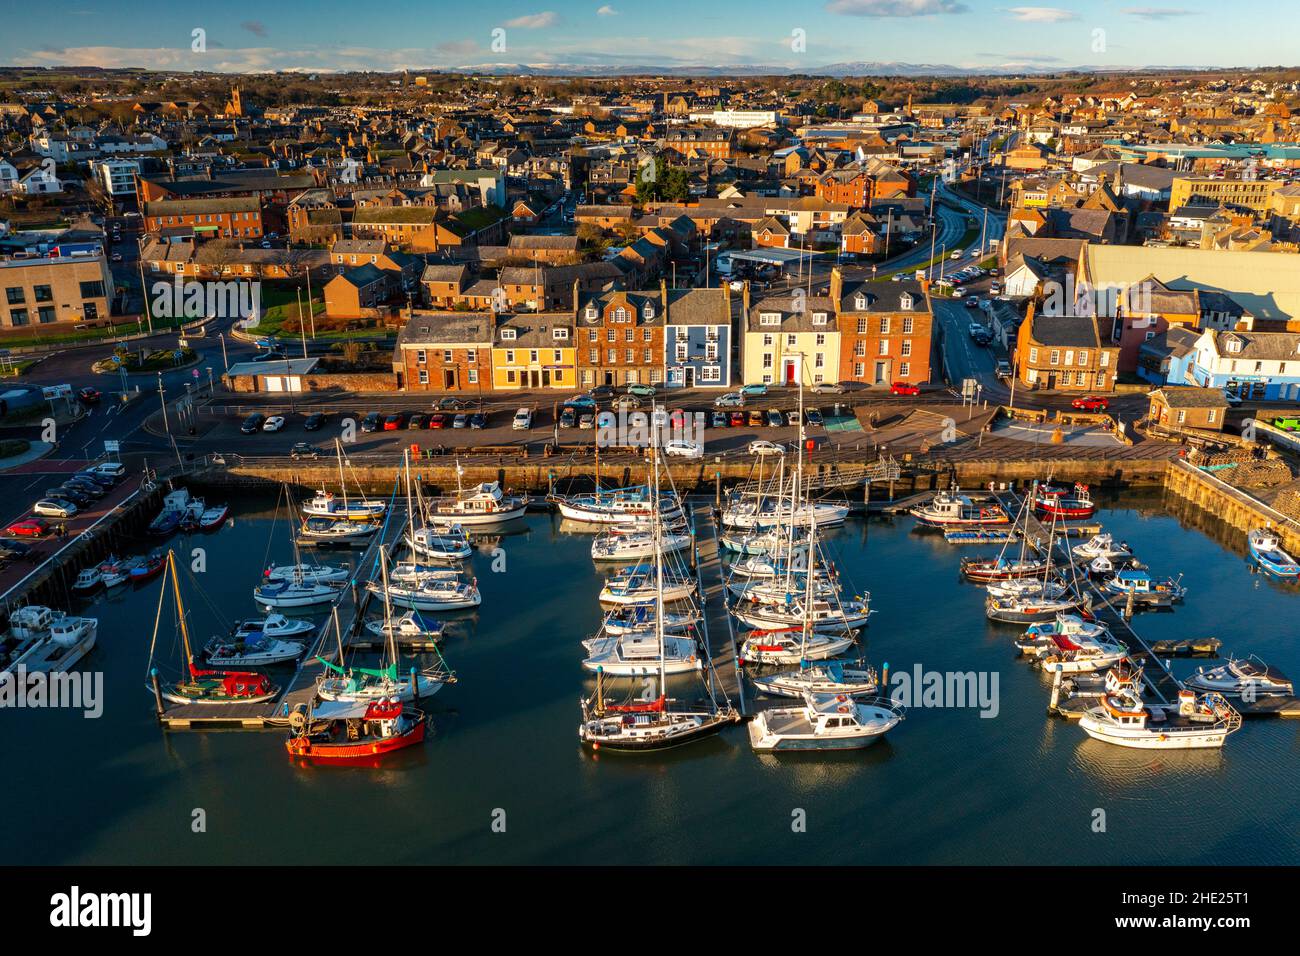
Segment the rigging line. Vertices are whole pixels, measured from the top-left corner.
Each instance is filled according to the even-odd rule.
[[[262,566],[267,568],[270,558],[270,553],[275,534],[275,529],[280,509],[280,504],[285,494],[285,486],[282,484],[278,490],[276,506],[273,515],[271,529],[267,537],[267,541]]]

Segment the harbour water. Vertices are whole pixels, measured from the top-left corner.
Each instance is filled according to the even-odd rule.
[[[472,559],[484,603],[445,644],[444,655],[460,679],[428,702],[434,732],[424,745],[394,755],[381,769],[302,767],[290,762],[279,731],[161,732],[144,677],[160,582],[68,606],[101,619],[99,645],[81,666],[104,674],[102,718],[55,710],[0,712],[0,765],[6,770],[0,810],[7,823],[0,858],[4,864],[466,863],[1281,864],[1300,858],[1300,805],[1295,800],[1300,722],[1252,720],[1219,751],[1139,753],[1091,741],[1075,724],[1047,716],[1049,681],[1014,653],[1011,628],[985,621],[982,590],[958,579],[958,561],[980,549],[949,547],[940,535],[916,533],[913,519],[854,520],[829,535],[829,548],[855,589],[869,589],[876,612],[866,633],[869,661],[898,670],[997,674],[997,717],[981,718],[978,708],[914,708],[886,741],[859,753],[757,757],[740,726],[713,740],[653,756],[587,755],[578,746],[579,696],[590,692],[579,641],[596,629],[600,575],[589,558],[591,537],[561,532],[559,518],[537,514]],[[1300,593],[1249,571],[1242,540],[1233,548],[1169,514],[1158,496],[1110,502],[1097,517],[1160,575],[1184,572],[1189,598],[1173,612],[1140,612],[1135,627],[1149,639],[1215,636],[1240,657],[1252,652],[1300,679],[1295,623]],[[291,561],[283,516],[273,531],[270,501],[233,501],[233,524],[217,533],[173,538],[182,568],[203,548],[207,569],[185,583],[191,630],[200,643],[238,618],[257,614],[250,594],[266,561]],[[1174,672],[1186,675],[1198,662],[1178,659]]]

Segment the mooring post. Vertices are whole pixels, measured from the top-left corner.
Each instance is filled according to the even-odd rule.
[[[417,675],[417,671],[415,667],[410,668],[410,678],[414,700],[418,703],[420,698],[420,692]]]
[[[715,470],[715,509],[720,510],[720,502],[721,498],[720,487],[720,470]]]
[[[151,667],[150,674],[152,686],[154,694],[157,717],[161,720],[164,713],[164,709],[157,669]]]
[[[1134,593],[1131,589],[1128,593],[1126,601],[1124,614],[1126,621],[1130,621],[1134,612]]]
[[[1048,709],[1049,713],[1055,713],[1058,707],[1062,677],[1062,671],[1059,667],[1054,668],[1051,695]]]

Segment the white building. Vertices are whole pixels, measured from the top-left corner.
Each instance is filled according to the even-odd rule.
[[[718,126],[742,129],[777,125],[780,121],[779,115],[776,111],[754,110],[717,110],[708,112],[690,113],[690,120],[694,122],[706,122]]]
[[[136,179],[140,171],[139,163],[135,160],[119,159],[109,159],[91,162],[93,173],[109,195],[114,197],[133,196],[136,188]]]

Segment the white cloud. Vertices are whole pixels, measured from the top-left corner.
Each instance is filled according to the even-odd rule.
[[[609,4],[605,4],[598,8],[596,12],[598,16],[606,17],[610,16],[614,16],[618,14],[617,10]]]
[[[867,17],[912,17],[939,14],[954,14],[967,12],[969,8],[958,0],[830,0],[825,7],[831,13],[843,15]]]
[[[1051,23],[1068,21],[1076,19],[1076,14],[1063,9],[1050,7],[1034,7],[1019,7],[1011,8],[1007,11],[1017,20],[1023,22],[1032,22]]]
[[[1122,8],[1121,12],[1127,15],[1149,20],[1154,20],[1195,15],[1195,11],[1179,8],[1145,7]]]
[[[553,26],[559,22],[559,15],[553,11],[545,11],[535,14],[525,15],[505,21],[504,26],[509,28],[524,29],[540,29]]]

